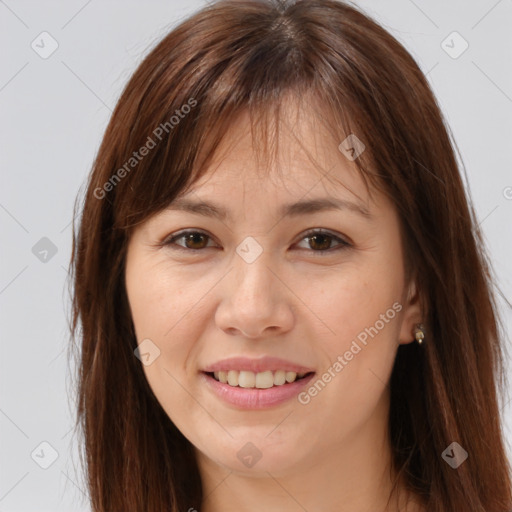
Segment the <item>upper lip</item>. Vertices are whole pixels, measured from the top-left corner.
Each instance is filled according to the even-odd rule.
[[[267,371],[279,371],[277,370],[292,371],[298,373],[306,373],[313,372],[314,370],[305,366],[282,359],[274,357],[265,356],[261,358],[255,359],[244,357],[235,357],[222,360],[209,365],[202,370],[205,372],[211,372],[235,370],[244,371],[250,371],[257,373]]]

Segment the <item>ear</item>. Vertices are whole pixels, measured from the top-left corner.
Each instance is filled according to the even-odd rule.
[[[423,314],[421,304],[421,299],[415,280],[411,280],[406,292],[406,297],[403,303],[403,314],[399,337],[399,344],[408,344],[415,341],[415,337],[414,330],[416,325],[424,322]]]

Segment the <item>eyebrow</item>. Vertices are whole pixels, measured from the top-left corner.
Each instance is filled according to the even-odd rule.
[[[367,208],[360,204],[341,199],[330,197],[323,197],[308,200],[304,200],[293,203],[285,204],[281,206],[278,212],[278,216],[283,217],[295,217],[324,211],[341,210],[348,210],[359,214],[369,220],[374,218]],[[181,198],[175,200],[169,204],[166,210],[173,210],[184,211],[208,217],[214,217],[221,220],[225,220],[232,217],[228,209],[209,201],[196,201]]]

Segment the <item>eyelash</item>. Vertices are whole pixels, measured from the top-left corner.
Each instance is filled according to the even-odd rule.
[[[341,238],[327,231],[320,229],[314,229],[306,232],[300,241],[311,237],[315,235],[321,235],[326,236],[340,243],[340,245],[334,248],[330,248],[326,250],[312,250],[310,251],[321,257],[327,254],[324,253],[332,254],[334,252],[352,247],[352,244]],[[184,247],[174,243],[175,241],[183,238],[188,235],[195,234],[203,235],[211,239],[211,238],[207,233],[196,230],[186,230],[178,233],[170,238],[168,238],[162,242],[161,246],[169,246],[173,245],[175,247],[169,247],[173,250],[176,250],[188,252],[193,252],[197,253],[204,250],[209,247],[201,249],[192,249]]]

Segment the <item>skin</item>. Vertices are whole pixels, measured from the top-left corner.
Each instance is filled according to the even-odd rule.
[[[268,175],[258,174],[248,117],[242,116],[233,126],[207,173],[187,193],[187,198],[211,200],[231,210],[233,218],[222,220],[182,211],[162,211],[135,229],[129,243],[126,265],[126,287],[138,342],[148,338],[160,349],[160,356],[143,368],[149,384],[166,413],[195,448],[204,490],[201,512],[261,511],[326,511],[355,512],[395,510],[421,511],[414,498],[407,502],[402,494],[385,509],[392,487],[387,421],[389,409],[389,380],[398,345],[412,342],[414,325],[421,322],[418,296],[414,283],[406,283],[399,221],[395,208],[385,196],[374,190],[371,199],[354,165],[337,148],[338,143],[313,116],[287,108],[286,125],[280,129],[279,156]],[[200,370],[208,364],[233,356],[275,356],[314,368],[320,377],[367,327],[373,326],[396,302],[402,307],[323,389],[305,405],[294,399],[266,410],[244,411],[220,401],[199,379]],[[280,204],[329,195],[365,205],[374,217],[370,220],[351,210],[332,210],[283,219],[277,213]],[[235,250],[248,235],[255,238],[264,251],[249,265]],[[321,228],[353,244],[338,250],[321,249],[341,247],[335,237],[309,242],[304,234],[311,228]],[[262,458],[249,469],[236,456],[247,442],[255,444]],[[183,229],[198,230],[208,235],[187,244],[187,238],[176,239],[174,246],[161,243]]]

